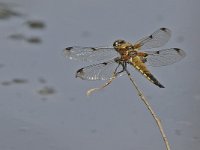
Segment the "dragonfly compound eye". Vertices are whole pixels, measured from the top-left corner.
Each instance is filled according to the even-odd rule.
[[[117,40],[113,43],[113,47],[117,47],[125,43],[125,41],[123,40]]]

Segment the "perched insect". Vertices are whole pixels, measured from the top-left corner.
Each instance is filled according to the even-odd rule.
[[[156,51],[146,51],[142,52],[139,50],[144,50],[148,49],[161,47],[167,43],[171,36],[171,31],[166,28],[160,28],[153,33],[149,36],[143,38],[134,44],[134,45],[130,43],[123,40],[116,40],[113,44],[113,48],[107,47],[79,47],[81,46],[68,47],[64,50],[65,56],[71,59],[94,62],[92,61],[106,61],[101,63],[88,66],[80,69],[76,72],[76,76],[84,80],[109,80],[102,87],[89,90],[87,94],[89,94],[95,90],[98,90],[103,88],[110,84],[114,78],[127,74],[130,76],[130,74],[127,69],[127,65],[131,65],[143,75],[143,76],[156,85],[161,88],[165,88],[151,73],[148,69],[146,65],[147,64],[150,66],[156,67],[168,65],[172,64],[180,60],[186,56],[185,52],[178,48],[174,48],[164,49]]]

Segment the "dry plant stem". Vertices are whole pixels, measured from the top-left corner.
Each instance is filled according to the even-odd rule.
[[[93,88],[88,90],[86,94],[87,94],[87,96],[91,95],[92,93],[98,90],[100,90],[111,84],[111,83],[116,77],[114,73],[110,80],[108,80],[105,84],[98,88]]]
[[[159,129],[162,136],[164,142],[166,146],[166,150],[170,150],[170,146],[167,138],[165,134],[162,126],[161,121],[152,108],[147,100],[144,96],[142,92],[139,89],[136,83],[132,77],[131,77],[130,73],[126,70],[125,70],[130,80],[136,89],[140,98],[145,104],[145,105],[153,117],[156,122],[157,125]],[[90,95],[94,92],[98,90],[100,90],[111,84],[111,83],[116,77],[114,73],[112,77],[112,78],[105,83],[105,84],[98,88],[93,88],[87,91],[87,95],[89,96]]]
[[[144,96],[143,94],[139,89],[136,83],[133,78],[132,78],[128,72],[127,73],[129,78],[136,89],[138,93],[138,94],[141,99],[145,104],[147,108],[153,117],[156,122],[156,123],[158,126],[164,142],[166,146],[166,149],[169,150],[170,150],[170,146],[167,138],[164,131],[162,126],[161,121],[152,108],[147,100]]]

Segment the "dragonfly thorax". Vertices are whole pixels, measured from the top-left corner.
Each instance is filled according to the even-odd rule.
[[[116,40],[113,44],[113,46],[118,53],[120,54],[122,59],[124,60],[128,60],[129,58],[137,55],[137,53],[134,49],[134,46],[130,43],[123,40]]]

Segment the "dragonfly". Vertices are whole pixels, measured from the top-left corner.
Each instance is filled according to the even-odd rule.
[[[130,77],[130,73],[127,68],[128,65],[133,67],[137,70],[148,80],[160,88],[165,88],[149,70],[147,66],[157,67],[169,65],[179,61],[186,56],[185,52],[181,49],[177,48],[172,48],[150,51],[147,49],[158,48],[164,46],[169,40],[171,36],[171,30],[167,28],[161,28],[152,33],[152,34],[141,39],[134,44],[121,39],[117,40],[113,43],[113,47],[85,47],[77,46],[69,47],[65,48],[64,53],[67,58],[71,59],[92,62],[98,61],[102,63],[99,63],[90,65],[77,70],[76,76],[84,80],[108,80],[105,84],[98,88],[89,89],[87,93],[89,95],[94,91],[102,89],[107,86],[116,78],[122,76],[126,74]]]

